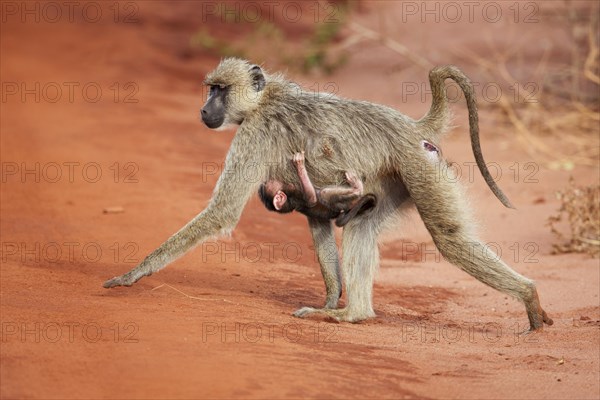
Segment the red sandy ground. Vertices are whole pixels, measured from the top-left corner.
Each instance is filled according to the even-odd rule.
[[[208,131],[196,118],[202,103],[201,80],[218,60],[211,57],[177,58],[177,51],[198,24],[182,24],[189,14],[181,13],[175,23],[157,13],[150,2],[140,3],[140,24],[116,24],[108,17],[98,22],[22,23],[16,18],[1,25],[2,82],[60,84],[64,95],[56,104],[46,100],[55,94],[48,91],[38,104],[31,93],[22,102],[20,93],[2,100],[1,305],[1,398],[365,398],[599,398],[599,261],[582,255],[550,255],[553,238],[544,222],[559,206],[552,193],[566,186],[570,173],[540,167],[534,183],[524,181],[524,164],[533,160],[496,124],[491,113],[482,112],[482,140],[487,160],[499,163],[504,173],[500,183],[519,210],[505,210],[476,175],[464,181],[483,235],[515,269],[537,281],[542,303],[556,324],[533,336],[518,336],[528,323],[522,306],[435,257],[433,244],[414,212],[381,239],[381,264],[374,290],[375,319],[358,324],[292,318],[291,312],[304,305],[321,306],[325,293],[303,217],[269,214],[254,198],[231,238],[199,247],[161,272],[129,288],[102,289],[103,280],[126,271],[205,207],[218,176],[212,168],[223,161],[233,134]],[[364,45],[335,76],[316,78],[320,84],[334,80],[343,95],[386,103],[417,117],[427,109],[427,101],[401,101],[399,92],[388,90],[409,79],[425,82],[427,71],[412,66],[395,75],[388,72],[400,56],[374,44]],[[460,164],[471,162],[463,104],[456,105],[458,132],[444,142],[444,154]],[[416,51],[433,48],[444,33],[442,24],[425,31],[404,30],[407,45]],[[598,168],[577,166],[572,173],[582,185],[598,181]],[[88,82],[98,82],[104,94],[98,102],[85,101],[80,89]],[[469,46],[484,35],[456,27],[456,47]],[[450,53],[430,53],[435,62],[460,62]],[[137,83],[136,103],[125,103],[129,81]],[[71,102],[64,82],[79,82]],[[22,168],[33,169],[39,163],[39,183],[34,172],[21,177]],[[105,207],[123,207],[124,213],[102,214]],[[517,180],[509,167],[519,161],[521,174]],[[110,86],[116,81],[120,89],[116,103]],[[361,16],[365,24],[378,18],[370,13]],[[552,32],[551,23],[535,28]],[[95,184],[96,167],[103,173]]]

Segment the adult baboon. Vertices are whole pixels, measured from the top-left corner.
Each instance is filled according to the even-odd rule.
[[[336,310],[341,286],[337,257],[330,257],[331,250],[336,248],[331,221],[308,220],[327,290],[326,306],[322,310],[306,307],[295,312],[298,317],[321,312],[341,321],[359,321],[374,316],[372,305],[373,278],[379,259],[376,241],[385,224],[390,225],[402,207],[413,202],[441,254],[448,260],[487,285],[524,302],[532,331],[553,322],[541,308],[534,282],[515,272],[479,241],[472,231],[469,212],[455,181],[439,178],[437,166],[423,149],[422,141],[436,143],[447,127],[449,116],[444,84],[448,77],[459,84],[467,100],[472,148],[481,173],[496,196],[507,206],[511,205],[489,174],[482,157],[479,141],[477,108],[471,83],[460,70],[452,66],[435,67],[429,75],[433,98],[432,107],[422,119],[414,120],[388,107],[367,102],[342,99],[332,95],[306,92],[280,75],[268,75],[258,66],[239,59],[227,58],[206,77],[205,83],[210,87],[210,95],[200,115],[207,126],[216,129],[232,124],[239,125],[225,161],[225,172],[220,176],[208,207],[129,272],[105,282],[104,287],[129,286],[141,278],[159,270],[197,244],[211,237],[231,231],[237,223],[247,201],[262,182],[271,179],[299,184],[297,174],[289,162],[289,155],[304,149],[311,162],[307,169],[315,185],[320,187],[339,184],[340,171],[352,171],[364,178],[364,190],[377,196],[377,205],[369,214],[351,219],[343,231],[343,273],[347,294],[347,306]],[[255,180],[248,179],[247,169],[252,169]]]

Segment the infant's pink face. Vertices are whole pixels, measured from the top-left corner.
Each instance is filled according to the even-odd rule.
[[[280,182],[275,180],[269,180],[265,185],[266,193],[273,197],[273,205],[276,210],[280,210],[285,204],[287,200],[287,196],[282,190],[284,185]]]

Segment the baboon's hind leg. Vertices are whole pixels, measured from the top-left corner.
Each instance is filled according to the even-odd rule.
[[[426,166],[422,174],[412,176],[415,180],[411,182],[410,176],[406,177],[408,189],[427,228],[440,252],[446,259],[482,282],[497,290],[515,297],[524,303],[530,323],[530,331],[541,329],[544,323],[550,325],[554,322],[547,315],[540,305],[538,294],[534,282],[516,272],[507,265],[494,253],[471,233],[469,219],[458,183],[448,177],[440,176]]]

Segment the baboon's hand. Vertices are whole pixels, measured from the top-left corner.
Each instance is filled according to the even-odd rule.
[[[128,274],[123,274],[125,275],[118,276],[104,282],[103,287],[106,288],[110,288],[118,286],[133,286],[131,285],[137,281]]]
[[[295,153],[292,160],[295,165],[300,166],[298,165],[303,165],[305,160],[304,151],[300,152]]]

